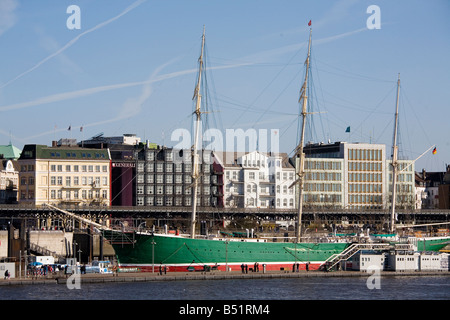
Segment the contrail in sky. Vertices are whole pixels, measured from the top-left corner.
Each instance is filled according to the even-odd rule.
[[[53,58],[72,46],[74,44],[82,37],[87,34],[99,29],[105,26],[118,19],[129,12],[137,7],[141,4],[147,0],[138,0],[128,7],[122,12],[118,15],[95,26],[88,30],[83,32],[68,42],[68,43],[58,50],[45,58],[29,69],[12,79],[0,86],[0,90],[1,89],[12,83],[17,80],[38,68],[49,60]]]
[[[44,104],[73,99],[98,93],[113,90],[149,84],[197,72],[197,69],[188,69],[152,77],[144,81],[131,82],[125,83],[101,86],[68,92],[61,93],[35,99],[31,101],[13,104],[0,107],[0,111],[4,111],[13,110],[36,106]],[[211,69],[224,69],[248,65],[251,63],[241,63],[237,64],[208,68]]]

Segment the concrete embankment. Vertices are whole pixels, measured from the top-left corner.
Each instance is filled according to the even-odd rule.
[[[238,272],[218,272],[176,272],[164,274],[152,273],[133,273],[105,274],[84,274],[80,275],[80,279],[81,283],[109,283],[132,282],[170,281],[208,280],[246,279],[271,279],[321,277],[367,277],[372,274],[356,271],[337,271],[333,272],[313,271],[302,271],[297,273],[287,272],[269,272],[263,273],[253,272],[246,274]],[[62,276],[43,278],[20,278],[0,280],[0,286],[5,285],[34,285],[57,284],[67,284],[68,280],[70,281],[68,274],[67,276]],[[382,277],[401,276],[426,276],[430,277],[439,276],[450,276],[450,272],[446,271],[423,271],[403,272],[383,271],[379,273]]]

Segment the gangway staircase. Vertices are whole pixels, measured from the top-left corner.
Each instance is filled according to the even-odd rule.
[[[335,266],[342,261],[346,261],[347,260],[358,252],[362,250],[385,250],[389,249],[393,246],[388,243],[354,243],[348,247],[340,253],[331,255],[323,264],[327,270],[331,270]]]
[[[30,251],[38,255],[49,256],[53,256],[57,261],[61,261],[60,262],[65,260],[65,256],[57,253],[48,249],[38,245],[34,243],[30,243]]]

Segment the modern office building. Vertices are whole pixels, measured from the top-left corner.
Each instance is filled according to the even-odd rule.
[[[392,165],[390,160],[386,160],[386,146],[382,144],[336,142],[327,144],[307,144],[304,149],[306,159],[304,168],[305,176],[303,194],[304,206],[313,208],[375,209],[388,209],[391,202]],[[415,195],[414,172],[413,162],[408,160],[399,160],[399,173],[397,181],[397,207],[406,208],[413,204]],[[290,161],[298,166],[298,159],[294,158]]]

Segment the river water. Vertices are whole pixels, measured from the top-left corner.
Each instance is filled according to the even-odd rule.
[[[75,288],[70,289],[64,284],[21,285],[5,286],[0,286],[0,300],[450,300],[450,276],[396,276],[382,277],[376,282],[367,277],[342,277],[271,279],[239,279],[215,280],[162,281],[119,283],[80,283],[79,289]]]

